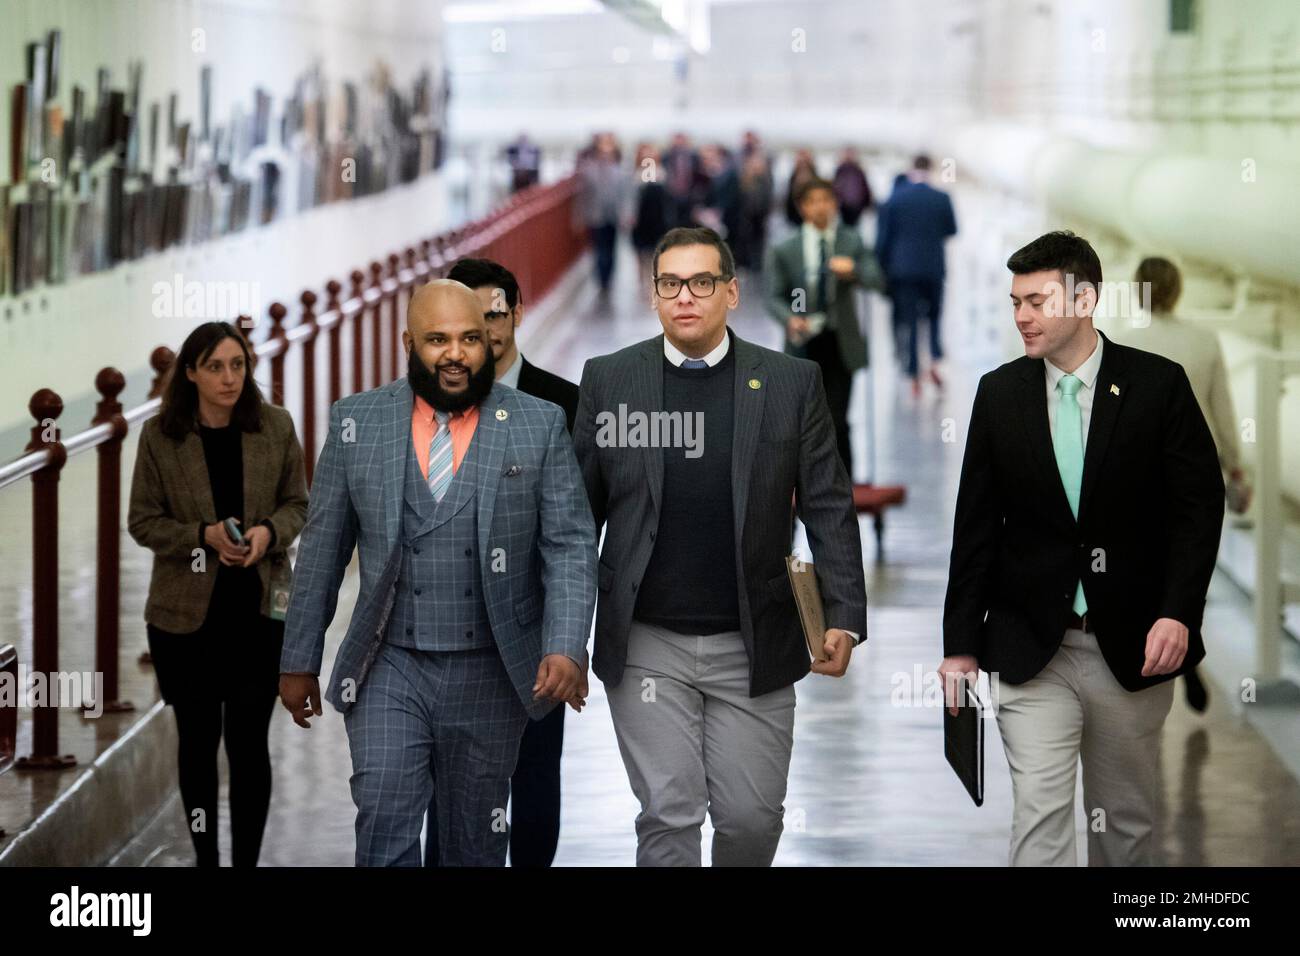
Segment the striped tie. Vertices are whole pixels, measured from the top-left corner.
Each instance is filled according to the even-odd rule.
[[[430,445],[428,460],[427,484],[435,500],[440,503],[453,478],[453,452],[452,441],[449,425],[450,413],[436,411],[435,416],[438,426]]]

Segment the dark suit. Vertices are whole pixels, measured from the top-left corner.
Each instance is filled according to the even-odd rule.
[[[854,372],[868,364],[867,342],[861,330],[854,288],[883,289],[882,274],[872,250],[864,242],[856,229],[840,224],[836,228],[829,256],[845,256],[854,259],[854,272],[851,278],[843,279],[828,270],[824,273],[826,325],[820,333],[798,347],[785,338],[785,353],[815,361],[821,367],[823,383],[841,457],[850,476],[852,472],[850,435],[847,418]],[[784,329],[790,316],[795,313],[796,293],[808,299],[808,264],[805,260],[803,228],[769,250],[764,272],[766,308],[768,312]],[[803,310],[807,314],[815,311],[815,303],[806,300]]]
[[[564,715],[567,705],[555,707],[541,719],[528,721],[522,738],[517,765],[511,779],[511,811],[509,853],[511,865],[517,867],[546,867],[551,865],[558,844],[561,794],[560,765],[563,741]],[[579,396],[578,386],[554,374],[533,365],[520,355],[521,366],[517,386],[520,391],[559,406],[564,411],[568,432],[572,434]],[[437,828],[434,824],[436,804],[431,800],[426,838],[425,865],[434,866],[438,858]]]
[[[927,322],[932,360],[941,358],[940,326],[945,274],[944,241],[958,231],[952,204],[947,194],[924,183],[899,186],[879,211],[877,229],[877,255],[888,282],[896,334],[906,352],[907,375],[917,377],[919,370],[917,342],[920,322]]]
[[[807,528],[826,613],[826,626],[866,635],[865,593],[860,535],[847,474],[839,458],[817,366],[747,342],[731,332],[736,362],[732,470],[741,630],[750,659],[750,696],[757,696],[792,684],[809,674],[809,659],[783,560],[789,552],[791,499],[797,492],[799,516]],[[598,447],[596,415],[625,403],[629,410],[659,410],[663,403],[663,335],[586,362],[574,440],[597,528],[607,527],[599,569],[593,669],[607,685],[621,681],[636,592],[652,553],[663,480],[662,448]]]
[[[533,365],[520,355],[521,367],[517,386],[520,391],[559,406],[565,414],[568,431],[572,435],[574,423],[579,401],[579,386],[559,376]]]
[[[1194,666],[1205,654],[1200,629],[1207,588],[1215,565],[1223,515],[1223,485],[1212,438],[1181,366],[1161,357],[1111,342],[1105,339],[1086,447],[1078,521],[1072,515],[1055,461],[1048,423],[1043,361],[1022,357],[983,376],[974,402],[958,495],[944,623],[944,655],[974,654],[983,668],[1016,685],[1036,676],[1057,649],[1070,614],[1075,582],[1081,580],[1101,651],[1120,685],[1132,692],[1172,678],[1174,674],[1142,677],[1146,635],[1158,617],[1171,617],[1189,628],[1189,648],[1181,670]],[[1104,549],[1104,572],[1093,555],[1097,548]]]
[[[1211,436],[1182,367],[1161,357],[1114,343],[1102,337],[1100,363],[1093,385],[1076,521],[1056,461],[1049,422],[1045,361],[1022,356],[981,378],[972,413],[957,500],[943,630],[945,656],[974,655],[980,669],[997,678],[996,714],[1013,779],[1014,805],[1011,862],[1016,865],[1075,865],[1075,773],[1082,757],[1085,810],[1094,823],[1104,811],[1105,826],[1088,829],[1089,863],[1149,865],[1158,797],[1157,764],[1161,730],[1172,700],[1170,680],[1205,656],[1200,626],[1221,532],[1224,489]],[[1188,628],[1188,650],[1178,672],[1142,677],[1148,634],[1158,618],[1172,618]],[[1072,616],[1076,583],[1081,582],[1087,609],[1084,622]]]
[[[666,357],[662,335],[586,363],[574,439],[596,523],[606,529],[598,577],[594,670],[603,682],[622,758],[641,810],[636,820],[638,866],[700,866],[701,829],[706,813],[713,821],[712,865],[770,866],[779,842],[794,728],[795,683],[809,673],[809,660],[785,567],[793,498],[807,526],[828,625],[865,635],[865,594],[858,525],[845,468],[839,458],[817,366],[743,341],[730,332],[729,348],[704,371]],[[682,413],[702,418],[703,433],[713,428],[710,451],[699,445],[694,467],[664,443],[611,434],[611,418]],[[673,577],[689,566],[689,581]],[[708,568],[693,566],[704,553]]]

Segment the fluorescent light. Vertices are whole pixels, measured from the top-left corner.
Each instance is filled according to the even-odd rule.
[[[598,0],[546,0],[542,2],[535,0],[496,0],[496,2],[464,2],[448,4],[443,10],[444,22],[475,23],[525,19],[557,15],[579,15],[603,12],[604,8]]]

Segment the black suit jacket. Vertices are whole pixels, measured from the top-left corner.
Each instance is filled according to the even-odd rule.
[[[809,673],[809,657],[783,560],[790,547],[792,497],[798,496],[798,512],[807,529],[829,627],[854,631],[866,640],[866,599],[859,528],[848,477],[838,451],[818,365],[752,344],[729,332],[736,357],[731,474],[741,632],[750,661],[750,696],[758,696],[790,685]],[[637,589],[652,554],[663,488],[663,448],[623,447],[596,441],[602,413],[617,417],[621,403],[628,413],[663,410],[663,335],[588,361],[584,367],[574,442],[597,528],[606,527],[599,568],[593,668],[602,681],[613,686],[622,680]]]
[[[550,402],[558,406],[564,411],[568,433],[572,435],[579,399],[579,387],[563,378],[533,365],[520,355],[519,359],[522,363],[517,384],[519,390],[533,396]]]
[[[1105,337],[1085,451],[1078,520],[1072,515],[1055,460],[1048,420],[1044,361],[1022,357],[984,375],[975,397],[959,487],[943,628],[945,655],[973,654],[983,670],[994,671],[1013,685],[1037,676],[1059,647],[1070,615],[1076,580],[1083,583],[1089,618],[1106,662],[1123,688],[1136,692],[1177,675],[1142,676],[1147,633],[1158,617],[1173,618],[1189,628],[1189,648],[1179,673],[1196,665],[1205,654],[1200,630],[1207,589],[1215,564],[1223,517],[1224,489],[1213,440],[1182,366],[1160,356],[1117,344]]]

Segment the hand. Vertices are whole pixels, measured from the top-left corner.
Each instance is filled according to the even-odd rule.
[[[285,708],[290,711],[296,724],[304,728],[310,729],[310,723],[306,718],[312,715],[320,717],[323,713],[318,677],[315,675],[286,673],[280,675],[279,690],[281,700]]]
[[[807,337],[810,332],[810,327],[808,321],[805,317],[797,315],[792,315],[788,318],[786,329],[787,336],[791,343],[798,345]]]
[[[852,257],[844,255],[834,255],[828,259],[827,264],[828,269],[837,277],[843,279],[849,279],[853,278],[855,269],[855,262]]]
[[[540,663],[534,687],[534,700],[548,699],[560,702],[570,701],[580,686],[581,670],[575,662],[563,654],[549,654],[544,657]]]
[[[1229,480],[1229,492],[1227,496],[1230,509],[1236,514],[1245,514],[1249,509],[1253,494],[1253,490],[1248,482],[1242,469],[1232,469]]]
[[[1188,628],[1176,620],[1169,618],[1160,618],[1153,625],[1148,633],[1146,642],[1145,661],[1141,674],[1145,677],[1174,673],[1181,665],[1187,652],[1189,633]]]
[[[248,553],[242,563],[242,567],[248,567],[257,563],[265,555],[270,543],[270,531],[263,525],[257,525],[250,529],[244,538],[249,548]]]
[[[204,540],[207,545],[217,552],[221,563],[230,566],[242,566],[248,553],[247,545],[238,545],[228,536],[223,521],[215,524],[207,525],[204,530]],[[239,519],[234,519],[238,523]]]
[[[841,678],[846,672],[854,645],[851,635],[843,629],[831,628],[825,632],[825,651],[830,659],[826,661],[814,660],[811,666],[811,672]]]
[[[977,682],[979,670],[977,659],[972,655],[956,655],[944,658],[939,667],[939,673],[944,689],[945,703],[948,709],[948,713],[954,717],[958,715],[959,706],[964,705],[965,701],[964,690],[959,696],[958,692],[961,688],[960,681],[964,680],[973,685]]]
[[[588,671],[586,667],[580,668],[580,676],[578,686],[573,695],[568,700],[569,705],[576,711],[581,712],[589,692],[588,679]]]

